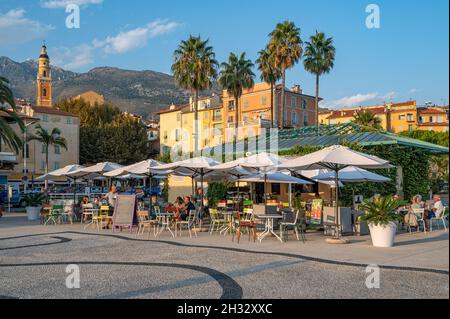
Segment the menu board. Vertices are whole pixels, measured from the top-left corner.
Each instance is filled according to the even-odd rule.
[[[310,224],[314,225],[318,225],[322,224],[323,214],[323,200],[321,199],[314,199],[312,202],[311,209]]]
[[[136,195],[118,195],[116,199],[116,203],[114,211],[113,220],[113,228],[132,228],[132,227],[136,220]]]

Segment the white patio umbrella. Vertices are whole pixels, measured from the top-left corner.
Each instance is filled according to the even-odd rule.
[[[74,211],[76,199],[76,183],[77,179],[93,174],[94,173],[85,172],[82,170],[87,168],[86,167],[79,165],[69,165],[65,167],[51,172],[50,172],[45,175],[36,178],[37,181],[41,181],[55,179],[55,178],[64,177],[73,181],[74,185],[74,191],[73,195],[74,203],[73,209]]]
[[[339,181],[347,183],[355,183],[368,182],[379,183],[388,182],[392,180],[387,177],[380,175],[374,173],[361,168],[355,167],[348,167],[339,171]],[[334,180],[336,173],[332,171],[322,173],[314,177],[319,180]],[[353,197],[352,196],[353,209],[355,206],[354,197],[354,189],[352,189]]]
[[[347,167],[352,166],[363,168],[375,169],[380,168],[385,168],[390,166],[389,162],[377,157],[352,150],[347,147],[339,145],[335,145],[323,149],[317,152],[313,153],[287,161],[279,166],[280,168],[294,170],[324,169],[329,169],[335,172],[335,184],[339,185],[339,171]],[[336,187],[336,194],[335,217],[337,230],[339,229],[339,187]],[[340,236],[339,231],[336,230],[337,238]]]
[[[371,172],[361,168],[350,166],[339,171],[339,182],[350,182],[354,183],[363,182],[388,182],[392,180],[387,177]],[[326,172],[322,172],[312,178],[320,180],[335,180],[336,173],[333,171]]]

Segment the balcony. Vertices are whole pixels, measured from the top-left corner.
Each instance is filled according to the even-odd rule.
[[[239,124],[238,124],[240,128],[254,127],[263,128],[270,128],[271,126],[270,120],[260,119],[255,120],[251,120],[247,119],[248,120],[240,121]],[[234,128],[235,126],[235,122],[228,122],[227,124],[227,128]]]

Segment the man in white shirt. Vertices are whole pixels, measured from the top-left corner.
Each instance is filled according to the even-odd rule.
[[[428,214],[428,220],[429,220],[436,217],[445,209],[443,204],[441,200],[439,195],[434,195],[433,198],[434,205],[433,206]],[[429,226],[430,222],[428,221],[427,229]]]

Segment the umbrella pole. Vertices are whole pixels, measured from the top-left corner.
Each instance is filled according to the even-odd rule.
[[[153,204],[152,201],[152,174],[149,168],[149,189],[150,201],[149,206],[150,216],[152,213]],[[144,202],[145,204],[145,201]]]
[[[73,208],[73,214],[75,214],[76,200],[76,176],[73,180],[74,186],[73,201],[74,199]]]
[[[266,171],[264,174],[264,192],[265,208],[265,213],[266,215],[268,211],[267,204],[267,176]]]
[[[339,220],[339,171],[336,167],[335,172],[335,186],[336,190],[335,203],[335,210],[336,228],[336,238],[338,238],[340,237],[339,228],[340,221]]]

